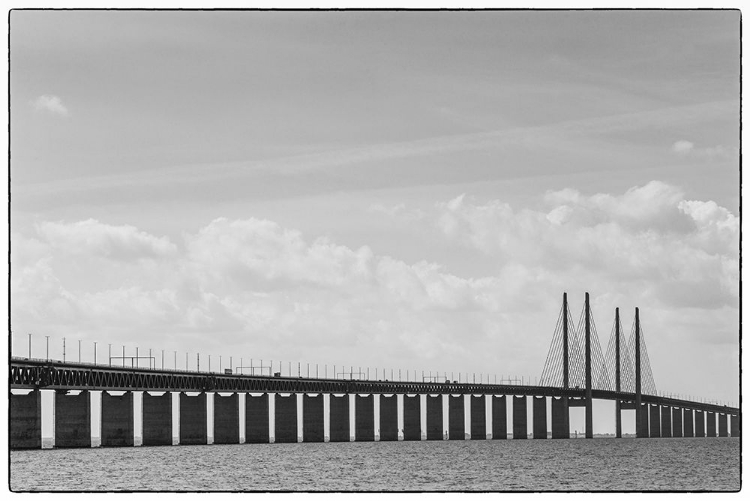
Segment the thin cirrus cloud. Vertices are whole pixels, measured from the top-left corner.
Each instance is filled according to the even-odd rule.
[[[64,117],[69,116],[69,109],[63,102],[61,98],[55,95],[41,95],[32,102],[34,109],[38,112],[42,112]]]

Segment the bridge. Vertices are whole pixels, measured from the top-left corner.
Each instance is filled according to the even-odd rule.
[[[425,440],[508,439],[510,426],[512,439],[528,439],[527,427],[530,419],[535,439],[570,439],[570,407],[585,407],[585,438],[593,438],[593,400],[615,401],[616,437],[622,438],[622,412],[635,410],[636,437],[739,437],[741,428],[739,408],[657,395],[637,308],[629,340],[623,334],[618,308],[606,352],[601,349],[587,294],[577,326],[573,321],[565,295],[539,384],[527,385],[445,381],[399,381],[383,379],[341,379],[263,375],[190,371],[77,363],[15,357],[10,360],[10,408],[10,449],[38,449],[42,447],[42,392],[53,392],[54,447],[91,447],[92,392],[101,392],[100,413],[101,447],[135,446],[135,418],[142,424],[141,446],[209,444],[209,435],[216,444],[261,443]],[[527,411],[527,399],[531,400],[531,417]],[[173,429],[179,429],[177,442],[173,437]],[[136,406],[136,393],[142,405]]]

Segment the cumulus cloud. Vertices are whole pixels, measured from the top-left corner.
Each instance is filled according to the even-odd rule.
[[[436,263],[420,262],[411,264],[388,256],[376,256],[366,245],[355,250],[323,238],[306,239],[300,232],[267,220],[256,219],[234,220],[218,218],[194,233],[185,234],[183,245],[177,246],[162,237],[156,237],[131,226],[115,226],[91,220],[72,223],[44,222],[37,225],[37,240],[15,236],[15,252],[29,257],[14,262],[14,321],[40,321],[38,314],[44,310],[45,329],[60,333],[74,325],[77,330],[95,332],[106,326],[107,332],[143,332],[142,342],[149,341],[146,332],[157,331],[164,337],[214,336],[211,342],[203,338],[200,343],[241,343],[251,338],[271,350],[281,345],[294,352],[331,343],[337,346],[387,345],[400,337],[414,339],[405,346],[415,350],[428,341],[452,346],[457,343],[455,319],[447,322],[439,316],[453,312],[493,312],[502,301],[496,298],[497,281],[493,278],[471,279],[452,275]],[[483,333],[478,323],[464,339]],[[459,323],[462,328],[472,325],[471,321]],[[91,275],[110,278],[98,280]],[[53,312],[46,306],[57,305]]]
[[[45,112],[61,116],[68,116],[69,112],[68,108],[63,103],[60,97],[53,95],[41,95],[32,102],[34,109],[38,112]]]
[[[570,189],[547,193],[544,197],[546,208],[514,210],[509,204],[496,200],[481,202],[471,201],[462,196],[436,206],[433,223],[446,237],[490,256],[495,256],[529,267],[539,266],[554,271],[577,269],[598,275],[596,282],[606,278],[622,287],[628,283],[646,281],[664,285],[665,294],[659,295],[661,301],[686,304],[687,295],[681,293],[680,286],[711,291],[710,296],[695,294],[692,300],[711,308],[736,304],[738,292],[739,217],[712,201],[688,201],[677,187],[654,181],[643,186],[631,188],[621,195],[601,194],[585,195]]]
[[[129,225],[123,225],[117,226],[105,224],[93,219],[73,223],[57,222],[43,222],[36,225],[37,235],[54,247],[75,254],[88,254],[122,260],[167,257],[174,255],[177,247],[165,237],[156,237]]]

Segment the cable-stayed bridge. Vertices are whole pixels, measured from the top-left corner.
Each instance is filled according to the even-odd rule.
[[[13,449],[42,448],[42,419],[49,416],[54,422],[54,447],[92,447],[92,415],[99,417],[101,446],[136,446],[136,419],[141,427],[140,445],[206,444],[211,443],[241,443],[351,441],[444,440],[528,438],[527,427],[531,420],[534,439],[570,439],[570,407],[585,407],[585,438],[593,438],[593,400],[615,401],[616,437],[622,437],[622,412],[635,410],[636,437],[738,437],[741,431],[739,408],[657,395],[637,307],[629,335],[624,334],[617,309],[606,351],[601,348],[587,293],[583,310],[575,323],[565,295],[539,383],[534,385],[503,384],[430,380],[414,381],[372,380],[350,370],[349,379],[281,376],[281,372],[261,375],[226,373],[116,366],[100,365],[11,357],[10,366],[10,417],[10,445]],[[54,392],[53,409],[43,416],[42,392]],[[101,392],[99,413],[92,413],[93,392]],[[531,413],[527,412],[527,399],[532,398]],[[79,390],[78,395],[67,394],[71,390]]]

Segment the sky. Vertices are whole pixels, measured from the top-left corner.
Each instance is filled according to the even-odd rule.
[[[114,355],[151,352],[167,367],[206,364],[270,364],[324,370],[414,371],[458,377],[540,377],[565,291],[576,320],[588,291],[597,331],[604,351],[619,306],[624,329],[629,333],[637,306],[658,393],[737,404],[739,400],[739,21],[739,11],[228,12],[12,11],[10,17],[11,323],[14,355],[28,356],[28,333],[32,333],[32,357],[46,357],[46,335],[51,358],[61,358],[64,337],[67,359],[88,361],[106,361],[110,343]]]

